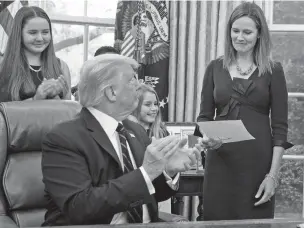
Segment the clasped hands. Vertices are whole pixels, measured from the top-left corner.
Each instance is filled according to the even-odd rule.
[[[199,143],[192,148],[184,148],[185,144],[187,143],[187,139],[181,139],[175,136],[169,136],[159,139],[152,138],[152,143],[147,147],[142,165],[152,182],[156,177],[158,177],[164,170],[171,178],[179,172],[183,172],[189,170],[192,166],[196,164],[197,160],[201,160],[201,156],[200,152],[202,149]]]
[[[63,75],[59,75],[61,76],[56,79],[52,78],[53,79],[44,79],[40,85],[38,87],[36,93],[34,97],[35,100],[41,100],[50,98],[53,99],[60,99],[59,94],[63,92],[63,94],[66,94],[68,89],[68,87]]]

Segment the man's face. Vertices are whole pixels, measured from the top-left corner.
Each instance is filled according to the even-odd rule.
[[[124,115],[128,115],[132,113],[136,108],[138,104],[138,100],[139,96],[138,91],[139,85],[136,72],[134,71],[132,67],[128,65],[125,65],[121,67],[122,72],[118,77],[117,75],[117,79],[115,83],[116,98],[117,110],[118,110]]]

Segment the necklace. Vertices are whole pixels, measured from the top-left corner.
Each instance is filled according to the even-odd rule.
[[[254,63],[252,63],[250,67],[245,71],[242,71],[242,70],[238,63],[237,62],[236,68],[240,75],[245,76],[246,76],[251,73],[253,69]]]
[[[34,69],[30,64],[29,67],[29,68],[33,71],[37,73],[41,71],[41,66],[38,70]]]
[[[39,72],[41,71],[42,67],[41,67],[38,69],[37,70],[35,69],[30,65],[29,66],[30,70],[34,71],[36,74],[35,75],[40,82],[44,81],[39,77]]]

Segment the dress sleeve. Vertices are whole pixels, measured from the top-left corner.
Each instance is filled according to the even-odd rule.
[[[209,63],[209,64],[206,69],[203,81],[203,84],[201,94],[201,99],[200,110],[199,114],[197,118],[197,122],[211,121],[214,120],[215,108],[215,104],[214,97],[213,92],[214,94],[214,89],[213,70],[214,60]],[[197,124],[194,131],[194,135],[197,136],[202,137],[202,135],[199,129],[199,127]]]
[[[214,94],[214,88],[213,71],[214,61],[212,61],[207,67],[206,71],[205,72],[203,83],[201,94],[201,99],[200,110],[199,114],[197,118],[197,122],[210,121],[214,120],[215,108],[215,104],[214,97],[213,92]]]
[[[287,142],[288,122],[288,95],[285,77],[282,65],[279,63],[275,63],[272,74],[271,79],[270,90],[271,114],[271,118],[272,138],[273,146],[280,146],[287,149],[293,146],[292,144]]]

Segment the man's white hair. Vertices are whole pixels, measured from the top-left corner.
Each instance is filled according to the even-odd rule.
[[[139,65],[134,59],[125,56],[114,54],[104,54],[95,57],[92,59],[85,62],[81,69],[80,74],[80,80],[78,85],[79,95],[79,100],[80,104],[84,107],[93,107],[99,105],[104,95],[104,89],[112,84],[119,75],[123,74],[126,66],[131,66],[135,71]]]

